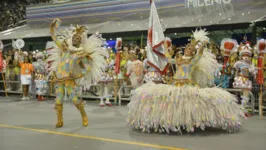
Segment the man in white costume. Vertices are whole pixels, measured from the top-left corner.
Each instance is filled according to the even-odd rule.
[[[127,71],[126,76],[130,78],[130,81],[133,88],[135,88],[141,85],[144,77],[144,68],[143,63],[139,60],[137,60],[137,57],[134,51],[130,51],[129,60],[130,58],[130,63],[128,63],[127,67]]]

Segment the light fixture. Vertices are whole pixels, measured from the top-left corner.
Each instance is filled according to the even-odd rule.
[[[231,18],[228,18],[228,20],[231,20]]]
[[[220,17],[222,14],[223,13],[219,13]]]
[[[244,13],[241,14],[244,16]]]
[[[177,35],[177,33],[173,33],[176,35]]]
[[[250,12],[247,13],[250,14]]]
[[[139,18],[144,18],[142,16]]]
[[[212,23],[212,21],[209,22]]]
[[[264,31],[266,28],[263,28]]]
[[[109,39],[112,40],[112,38]]]
[[[200,22],[201,22],[200,18],[199,21]]]

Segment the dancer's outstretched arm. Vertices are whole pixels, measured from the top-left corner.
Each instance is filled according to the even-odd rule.
[[[52,39],[58,47],[62,50],[62,48],[63,48],[61,43],[57,37],[57,35],[55,33],[56,28],[59,26],[61,21],[58,19],[54,19],[52,23],[50,25],[50,31]]]

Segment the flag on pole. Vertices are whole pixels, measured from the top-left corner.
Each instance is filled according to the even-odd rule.
[[[165,37],[163,31],[163,30],[158,14],[155,4],[153,0],[150,0],[151,5],[149,21],[149,25],[147,41],[147,54],[148,64],[155,68],[158,71],[162,74],[163,74],[166,72],[168,61],[165,55],[166,50],[164,46]]]
[[[115,73],[118,74],[119,74],[120,70],[120,65],[121,55],[119,51],[122,49],[122,39],[121,38],[117,38],[116,44],[115,49],[116,47],[116,52],[115,67]]]
[[[4,65],[2,53],[4,45],[3,44],[1,40],[0,42],[0,72],[2,72]]]

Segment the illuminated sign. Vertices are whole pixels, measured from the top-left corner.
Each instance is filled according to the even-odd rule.
[[[231,3],[232,0],[185,0],[185,6],[188,7],[196,7],[211,6],[217,4],[227,4]]]

